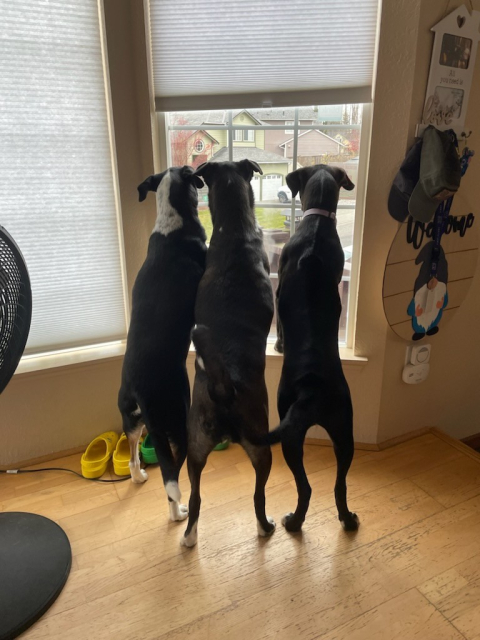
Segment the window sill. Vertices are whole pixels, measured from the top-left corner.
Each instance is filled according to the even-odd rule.
[[[47,370],[124,356],[127,341],[116,341],[103,344],[37,355],[36,354],[24,356],[18,365],[15,375],[39,372]],[[354,350],[340,346],[340,356],[344,366],[363,366],[368,362],[368,358],[354,355]],[[273,342],[268,342],[266,352],[267,368],[281,369],[283,362],[283,356],[275,351]],[[192,344],[186,362],[193,365],[195,358],[195,350]]]
[[[42,354],[35,354],[24,356],[21,360],[14,375],[30,373],[100,360],[123,356],[125,352],[126,341],[122,340],[90,346],[71,349]]]

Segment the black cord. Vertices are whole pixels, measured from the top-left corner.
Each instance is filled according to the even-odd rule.
[[[83,479],[92,481],[96,482],[107,483],[114,483],[126,481],[131,479],[130,475],[116,479],[87,478],[85,478],[82,474],[70,469],[64,468],[50,467],[52,468],[28,469],[20,469],[4,470],[0,470],[0,472],[5,474],[14,475],[26,473],[33,473],[47,471],[60,471],[69,472],[74,474]],[[146,465],[146,467],[151,465]]]

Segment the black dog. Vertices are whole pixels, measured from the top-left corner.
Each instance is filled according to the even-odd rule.
[[[151,176],[138,187],[140,202],[145,199],[148,191],[156,191],[157,205],[157,220],[149,242],[147,257],[137,277],[133,291],[132,313],[118,402],[123,421],[123,428],[129,440],[131,455],[130,466],[133,483],[145,482],[149,476],[140,467],[138,445],[144,423],[154,444],[169,502],[171,520],[183,520],[188,516],[187,508],[179,503],[178,475],[187,453],[187,420],[190,403],[190,390],[186,367],[191,331],[194,324],[194,307],[198,285],[204,272],[206,252],[206,235],[198,217],[197,206],[198,202],[197,189],[204,185],[189,166],[181,168],[172,168],[160,174]]]
[[[285,515],[282,521],[288,531],[298,531],[304,522],[312,491],[303,466],[303,444],[308,428],[316,424],[323,426],[332,440],[337,460],[337,476],[335,488],[335,497],[340,521],[346,530],[357,530],[358,517],[349,511],[346,498],[346,476],[352,461],[354,450],[351,400],[348,385],[343,373],[338,347],[338,334],[341,303],[338,288],[344,268],[344,255],[336,229],[336,214],[340,186],[351,191],[354,187],[343,169],[320,165],[300,169],[287,175],[287,183],[292,192],[292,199],[299,191],[305,216],[294,235],[285,246],[281,254],[277,294],[278,336],[276,349],[285,355],[278,395],[278,410],[281,422],[278,428],[269,434],[268,441],[272,443],[281,441],[285,459],[295,477],[298,493],[297,511]]]
[[[250,458],[256,472],[254,502],[259,535],[266,536],[274,532],[275,524],[265,513],[265,486],[271,469],[271,451],[268,445],[259,445],[253,442],[260,437],[266,439],[268,432],[268,400],[264,376],[266,343],[273,315],[273,297],[269,274],[268,259],[263,247],[262,233],[255,220],[253,191],[250,184],[254,171],[263,173],[258,165],[248,160],[238,162],[206,163],[197,168],[196,174],[201,175],[209,187],[209,202],[213,224],[213,233],[207,254],[206,269],[198,290],[195,314],[197,325],[192,337],[197,350],[196,372],[191,409],[188,424],[188,466],[191,488],[188,525],[182,540],[183,545],[190,547],[197,542],[197,526],[200,508],[200,477],[208,456],[214,446],[226,438],[241,444]]]

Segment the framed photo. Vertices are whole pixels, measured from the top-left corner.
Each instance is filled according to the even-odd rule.
[[[443,36],[442,45],[440,55],[440,64],[449,67],[461,69],[468,69],[472,47],[472,40],[467,38],[446,33]]]
[[[453,128],[460,134],[464,127],[479,38],[480,11],[469,12],[464,4],[457,9],[453,11],[432,28],[435,33],[435,38],[431,62],[422,124],[416,134],[420,136],[426,126],[430,124],[441,130]]]

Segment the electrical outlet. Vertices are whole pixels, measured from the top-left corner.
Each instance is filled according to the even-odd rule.
[[[416,365],[408,364],[404,367],[402,375],[402,380],[407,384],[419,384],[427,379],[429,372],[430,366],[427,362],[427,364],[420,364]]]

